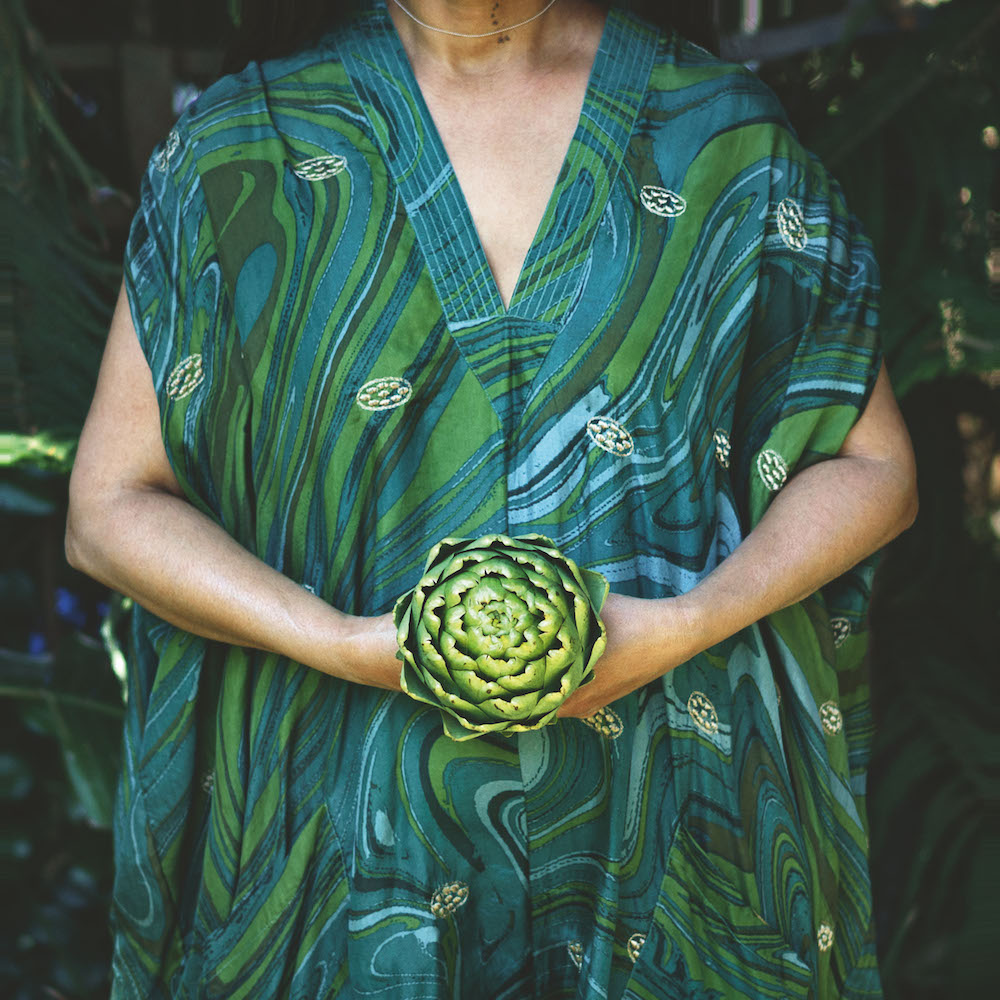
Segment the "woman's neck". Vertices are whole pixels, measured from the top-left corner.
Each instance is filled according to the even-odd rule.
[[[580,18],[580,8],[590,5],[576,0],[557,0],[549,7],[549,0],[385,0],[388,11],[412,62],[431,60],[440,67],[462,74],[488,73],[513,60],[530,59],[547,50],[573,17]],[[445,33],[449,31],[465,35],[484,35],[484,37],[462,37]]]

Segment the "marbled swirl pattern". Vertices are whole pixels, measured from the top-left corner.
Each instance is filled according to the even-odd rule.
[[[876,262],[836,183],[798,142],[774,96],[749,72],[618,11],[611,12],[571,148],[508,310],[503,309],[455,177],[382,5],[308,50],[220,79],[187,110],[151,160],[125,258],[129,302],[160,400],[164,444],[187,497],[259,557],[348,613],[382,614],[418,580],[428,549],[443,536],[544,533],[578,564],[606,574],[615,592],[656,598],[687,591],[740,543],[781,487],[777,457],[789,476],[835,454],[866,400],[879,366]],[[203,640],[137,612],[116,824],[115,998],[491,998],[500,999],[879,998],[866,850],[864,788],[871,725],[864,657],[871,562],[617,702],[591,724],[565,719],[536,732],[456,743],[444,737],[439,712],[400,695],[340,681],[274,655]],[[797,205],[792,243],[780,205]],[[838,646],[830,619],[850,626]]]

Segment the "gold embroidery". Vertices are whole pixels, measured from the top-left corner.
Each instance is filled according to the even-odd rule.
[[[468,898],[469,892],[467,884],[461,881],[457,881],[440,886],[433,895],[431,902],[431,912],[437,917],[441,918],[446,917],[465,904]]]
[[[165,139],[163,147],[154,158],[154,165],[157,170],[162,173],[166,172],[169,166],[169,162],[179,147],[180,143],[180,136],[176,129],[171,129]]]
[[[412,386],[407,379],[400,377],[383,377],[370,380],[359,389],[356,398],[357,403],[363,408],[370,411],[378,411],[394,408],[406,402],[412,391]]]
[[[635,963],[644,944],[646,939],[646,934],[635,933],[628,939],[627,946],[627,953],[632,962]]]
[[[832,617],[829,622],[833,635],[834,648],[838,648],[844,643],[851,633],[851,623],[846,617]]]
[[[336,175],[346,169],[347,163],[346,158],[337,154],[327,154],[304,160],[292,165],[293,172],[301,178],[312,181],[323,180]]]
[[[622,734],[624,727],[620,717],[610,708],[605,706],[590,716],[580,720],[585,724],[607,738],[616,739]]]
[[[675,217],[683,214],[687,207],[685,199],[677,193],[663,187],[651,185],[644,185],[640,191],[640,203],[649,211],[661,217]]]
[[[786,198],[779,203],[776,215],[779,232],[785,244],[791,249],[797,251],[803,250],[808,241],[803,212],[801,207],[794,199]]]
[[[822,953],[829,951],[833,945],[834,939],[834,931],[826,922],[819,925],[817,932],[817,940],[819,949]]]
[[[634,451],[634,444],[631,434],[623,427],[615,421],[605,417],[597,417],[589,419],[586,426],[587,433],[590,438],[597,446],[610,453],[625,457],[629,455]]]
[[[831,736],[841,731],[843,724],[842,714],[835,702],[829,701],[821,705],[819,710],[823,727]]]
[[[175,367],[168,378],[165,390],[168,397],[174,400],[184,398],[190,394],[200,385],[204,378],[204,370],[201,354],[193,354],[183,359]]]
[[[687,709],[696,725],[705,732],[709,734],[714,734],[718,732],[719,722],[715,707],[705,694],[699,691],[693,691],[687,700]]]
[[[723,429],[719,428],[714,431],[713,438],[715,446],[716,457],[721,466],[725,469],[729,467],[731,448],[730,440],[727,432]]]
[[[582,968],[583,954],[583,947],[581,942],[577,941],[572,941],[566,946],[570,957],[577,969]]]
[[[786,481],[788,472],[785,462],[781,455],[769,448],[760,452],[757,459],[757,470],[766,487],[773,492],[780,490]]]

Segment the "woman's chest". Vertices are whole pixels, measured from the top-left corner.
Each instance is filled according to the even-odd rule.
[[[526,84],[512,92],[508,87],[485,92],[480,86],[471,96],[441,87],[427,87],[423,93],[438,133],[504,306],[508,307],[533,240],[556,190],[577,125],[586,82],[586,71],[568,74],[563,86],[546,86],[541,93]]]

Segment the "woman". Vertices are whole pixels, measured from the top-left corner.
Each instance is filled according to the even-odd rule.
[[[821,164],[800,146],[774,97],[753,75],[630,13],[579,0],[376,0],[302,49],[221,78],[188,110],[151,158],[127,249],[125,280],[73,477],[66,549],[73,564],[137,599],[123,768],[116,813],[114,997],[878,997],[863,801],[870,723],[863,653],[871,554],[912,522],[916,506],[911,449],[885,374],[875,331],[878,275],[870,247]],[[511,738],[447,739],[438,712],[401,694],[391,609],[442,536],[546,533],[569,557],[608,576],[607,651],[552,725]]]

